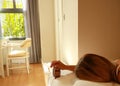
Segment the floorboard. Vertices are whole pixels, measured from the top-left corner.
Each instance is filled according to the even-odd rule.
[[[43,71],[42,66],[41,64],[30,64],[30,74],[27,74],[27,72],[24,68],[24,70],[15,70],[10,72],[10,76],[8,78],[7,76],[4,78],[0,77],[0,86],[45,86],[44,75]]]

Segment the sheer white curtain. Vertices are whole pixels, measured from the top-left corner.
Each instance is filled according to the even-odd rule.
[[[27,37],[31,37],[32,39],[31,56],[30,59],[31,64],[32,63],[36,63],[41,62],[41,49],[40,34],[40,26],[39,15],[38,4],[38,0],[23,0],[24,4],[24,8],[23,11],[24,9],[25,21],[26,31]]]

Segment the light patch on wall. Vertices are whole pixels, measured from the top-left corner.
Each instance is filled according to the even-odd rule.
[[[77,58],[79,57],[74,57],[75,55],[74,56],[72,52],[68,47],[65,51],[64,56],[65,56],[65,60],[67,63],[68,64],[72,65],[76,65],[76,62],[79,60]]]

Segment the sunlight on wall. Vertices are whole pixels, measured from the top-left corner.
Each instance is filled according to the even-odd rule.
[[[74,49],[71,48],[71,50],[69,46],[67,49],[67,46],[64,52],[64,58],[67,64],[73,65],[77,65],[76,64],[78,60],[78,56],[75,55],[77,55],[74,51],[73,53]]]

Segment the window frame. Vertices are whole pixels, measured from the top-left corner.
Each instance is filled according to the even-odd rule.
[[[23,13],[23,9],[2,9],[1,8],[0,13]]]
[[[23,13],[23,8],[16,8],[16,0],[12,0],[13,2],[13,8],[2,8],[0,9],[0,13]],[[27,37],[20,37],[22,38],[16,37],[9,38],[11,37],[8,38],[11,40],[22,40],[26,38]],[[1,26],[0,28],[0,35],[1,33]]]
[[[0,13],[23,13],[23,9],[21,8],[16,8],[16,0],[12,0],[13,2],[13,8],[1,8]]]

